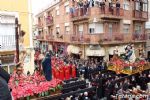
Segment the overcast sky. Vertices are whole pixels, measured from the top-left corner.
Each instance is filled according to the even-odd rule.
[[[34,15],[38,13],[40,10],[49,4],[51,4],[49,3],[53,0],[32,0],[32,11],[34,14]]]

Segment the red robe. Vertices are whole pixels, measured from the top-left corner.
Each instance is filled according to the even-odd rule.
[[[57,68],[53,68],[53,74],[54,78],[59,79],[59,70]]]
[[[60,72],[60,79],[63,80],[65,79],[64,73],[64,69],[61,65],[59,72]]]
[[[65,67],[65,79],[68,80],[70,79],[70,67],[66,66]]]
[[[76,68],[73,64],[71,69],[72,71],[71,70],[72,73],[72,78],[75,78],[76,76]]]
[[[56,78],[55,72],[56,74],[56,70],[53,66],[52,68],[52,72],[53,78]]]

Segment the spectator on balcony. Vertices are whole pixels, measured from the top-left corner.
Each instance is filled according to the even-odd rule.
[[[113,4],[112,0],[108,0],[109,4],[109,10],[113,16]]]
[[[71,17],[74,17],[75,8],[72,6],[70,9],[70,11]]]
[[[101,11],[104,15],[105,13],[105,4],[104,0],[99,0],[100,4]]]
[[[143,11],[143,0],[139,0],[140,6],[140,11]]]
[[[88,9],[89,5],[88,1],[85,1],[83,6],[84,6],[83,12],[85,16],[86,15],[88,14]]]
[[[83,15],[83,11],[84,5],[82,0],[79,0],[78,4],[79,10],[79,15],[82,16]]]
[[[94,7],[94,0],[90,0],[89,2],[89,6],[92,7]]]
[[[119,0],[117,0],[116,5],[116,15],[119,16],[120,14],[120,4]]]

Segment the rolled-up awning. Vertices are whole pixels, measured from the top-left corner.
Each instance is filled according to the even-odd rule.
[[[89,47],[86,51],[86,56],[105,56],[105,52],[104,48],[96,49],[97,50],[92,49],[92,51]]]
[[[110,55],[113,55],[115,50],[118,50],[118,53],[119,55],[125,53],[125,46],[117,46],[115,47],[110,47],[109,52]]]
[[[67,50],[68,54],[72,54],[71,53],[75,54],[79,54],[80,50],[80,48],[76,46],[72,45],[69,45],[67,48]]]

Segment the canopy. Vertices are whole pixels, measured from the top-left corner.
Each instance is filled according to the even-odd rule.
[[[69,45],[67,48],[67,50],[68,54],[72,54],[71,53],[75,54],[79,54],[80,50],[80,48],[76,46],[72,45]]]
[[[97,49],[93,50],[92,48],[92,51],[89,47],[86,51],[86,56],[105,56],[105,52],[104,48]]]

